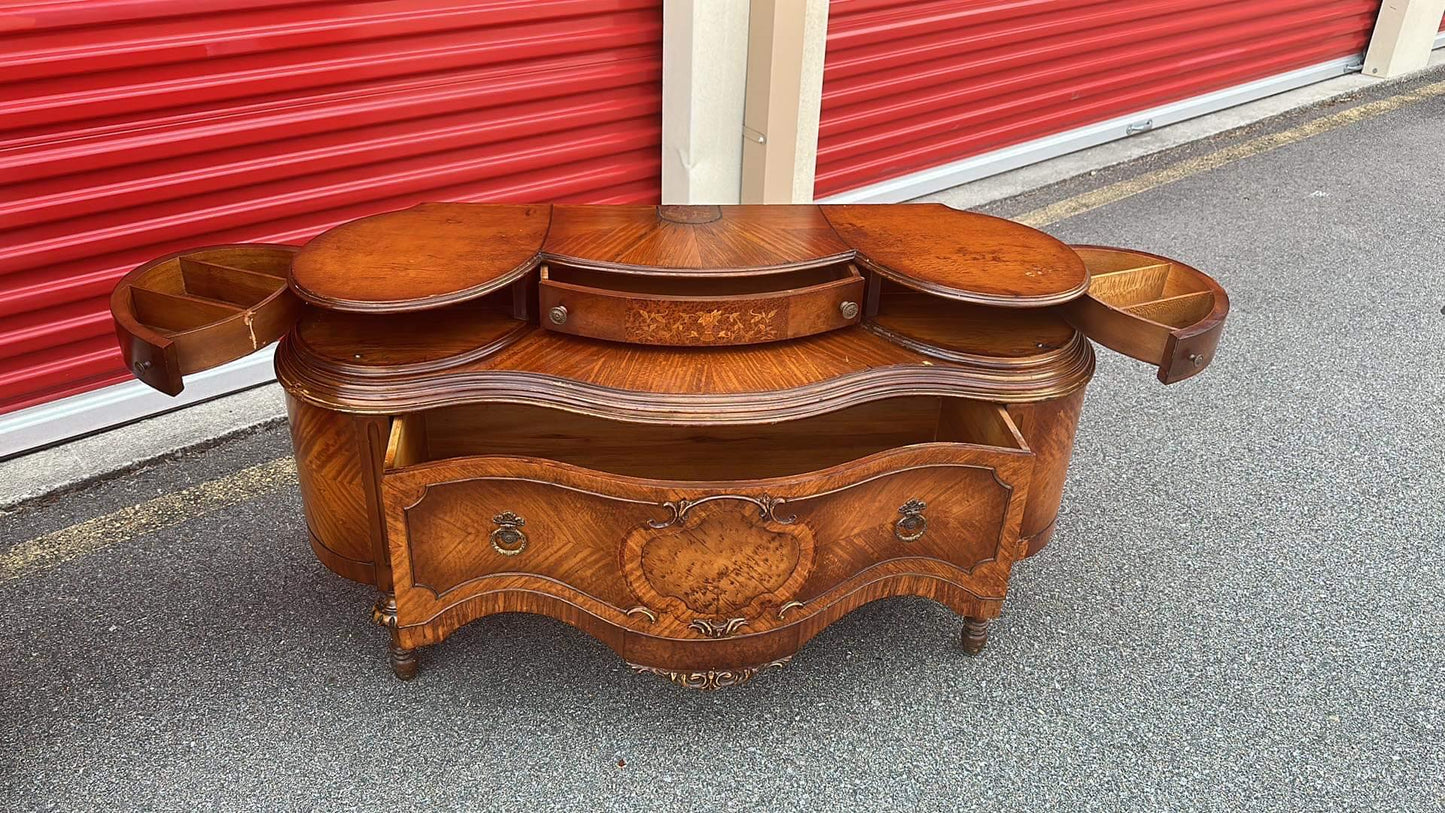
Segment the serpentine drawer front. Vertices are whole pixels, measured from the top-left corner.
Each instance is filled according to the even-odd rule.
[[[419,643],[433,640],[423,625],[439,617],[491,612],[508,596],[588,614],[643,635],[685,641],[755,636],[798,625],[880,582],[901,578],[933,579],[984,600],[1002,600],[1010,566],[1019,557],[1018,528],[1033,457],[1012,429],[1008,448],[961,443],[926,443],[884,451],[823,470],[763,480],[710,482],[660,481],[604,473],[550,460],[515,457],[462,457],[387,469],[384,490],[399,625],[405,639],[414,628]],[[389,456],[393,464],[407,459],[407,421],[394,423]],[[996,419],[1011,428],[1005,411],[992,407]]]
[[[1068,245],[1022,224],[930,203],[696,206],[426,203],[337,225],[301,247],[262,244],[203,247],[160,257],[122,278],[110,303],[122,354],[138,379],[168,394],[180,393],[184,378],[276,343],[275,370],[286,395],[306,531],[314,556],[334,573],[375,587],[372,618],[388,630],[391,669],[402,680],[417,675],[420,646],[439,644],[461,625],[498,612],[532,612],[560,619],[605,642],[637,670],[697,689],[735,686],[786,660],[828,625],[869,601],[898,596],[929,597],[962,616],[961,649],[977,655],[1002,609],[1012,566],[1070,530],[1057,521],[1097,343],[1156,366],[1164,384],[1194,376],[1212,363],[1230,303],[1217,282],[1181,261],[1128,249]]]

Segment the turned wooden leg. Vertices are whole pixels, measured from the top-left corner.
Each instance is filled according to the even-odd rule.
[[[973,617],[966,617],[964,623],[961,635],[961,645],[965,652],[971,655],[977,655],[987,643],[989,619]]]
[[[416,676],[418,669],[416,650],[402,647],[395,639],[395,633],[393,633],[393,639],[390,645],[390,655],[389,659],[391,667],[396,677],[401,680],[411,680]]]
[[[418,663],[415,649],[403,647],[400,643],[396,602],[393,593],[384,593],[373,607],[372,616],[375,623],[388,629],[390,634],[389,661],[396,678],[403,680],[411,680],[417,675]]]

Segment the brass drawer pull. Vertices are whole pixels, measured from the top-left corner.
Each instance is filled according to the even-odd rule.
[[[495,551],[504,556],[515,556],[523,552],[527,547],[528,539],[521,526],[525,525],[525,519],[511,512],[504,512],[493,517],[493,522],[499,526],[490,535],[490,542]]]
[[[918,540],[926,533],[928,522],[922,513],[926,508],[926,503],[916,499],[911,499],[898,509],[901,516],[894,524],[893,529],[894,535],[902,542],[912,542]]]
[[[561,325],[565,324],[568,318],[568,311],[566,307],[562,305],[553,306],[549,311],[549,318],[552,323],[557,325]]]

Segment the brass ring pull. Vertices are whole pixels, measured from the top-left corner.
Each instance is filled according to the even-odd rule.
[[[912,499],[898,509],[902,516],[894,523],[893,530],[895,537],[904,542],[912,542],[921,538],[926,533],[928,522],[922,513],[926,508],[926,503],[916,499]]]
[[[495,551],[504,556],[517,556],[527,548],[528,539],[525,533],[521,530],[521,526],[525,525],[525,519],[511,512],[505,512],[495,516],[492,521],[499,526],[489,535],[490,543]]]

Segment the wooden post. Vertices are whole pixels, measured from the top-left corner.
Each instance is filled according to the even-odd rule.
[[[784,203],[812,201],[828,9],[827,0],[752,0],[749,21],[746,92],[743,125],[741,202],[748,203]]]
[[[1384,0],[1366,53],[1363,74],[1373,78],[1391,78],[1426,67],[1445,12],[1445,0]]]
[[[741,186],[743,109],[747,67],[749,0],[664,0],[663,12],[662,204],[738,204]]]

